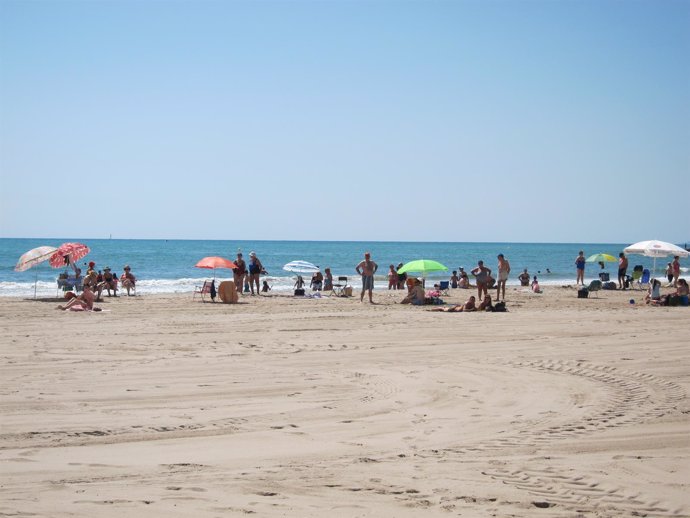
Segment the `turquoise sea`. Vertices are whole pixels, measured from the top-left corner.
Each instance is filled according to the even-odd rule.
[[[38,279],[38,296],[56,295],[56,277],[61,270],[54,269],[46,262],[25,272],[15,272],[13,268],[21,254],[33,248],[44,245],[58,246],[64,242],[81,242],[89,246],[92,252],[79,262],[95,261],[99,270],[109,265],[119,276],[125,264],[129,264],[137,278],[139,293],[159,293],[190,292],[205,279],[214,276],[212,271],[193,268],[197,261],[206,256],[219,256],[234,259],[238,250],[243,251],[246,260],[250,251],[255,251],[268,272],[266,278],[276,292],[290,292],[294,282],[294,275],[282,270],[282,266],[291,261],[301,259],[332,270],[334,276],[347,275],[356,287],[360,284],[353,268],[362,260],[364,251],[370,251],[379,268],[376,278],[376,288],[386,289],[389,265],[422,258],[436,260],[449,267],[449,271],[429,275],[428,279],[448,279],[452,270],[462,266],[468,271],[476,266],[479,259],[495,271],[498,253],[503,253],[510,262],[512,270],[509,284],[517,285],[517,275],[526,267],[531,275],[538,275],[541,285],[574,283],[575,273],[574,260],[579,250],[584,250],[586,256],[602,252],[616,256],[628,244],[547,243],[361,242],[297,241],[165,240],[82,239],[78,238],[48,239],[5,239],[0,239],[0,296],[28,297],[34,295],[34,280]],[[640,256],[630,256],[630,263],[652,268],[652,259]],[[586,279],[597,279],[601,268],[596,264],[587,264]],[[232,277],[229,270],[216,270],[216,277],[222,279]],[[612,278],[616,277],[617,265],[611,262],[606,267]],[[662,274],[667,261],[657,259],[657,275]],[[688,259],[680,259],[684,270],[688,265]]]

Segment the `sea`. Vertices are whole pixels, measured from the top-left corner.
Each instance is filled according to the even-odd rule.
[[[127,263],[137,279],[137,294],[190,293],[205,280],[215,277],[218,281],[233,278],[230,269],[207,270],[193,267],[199,260],[207,256],[219,256],[234,260],[240,250],[247,261],[251,250],[256,253],[268,273],[263,277],[276,293],[289,293],[293,288],[296,275],[283,270],[284,264],[296,260],[305,260],[323,268],[330,267],[334,277],[347,276],[356,289],[361,283],[354,269],[363,258],[364,252],[369,251],[379,267],[375,280],[375,289],[387,289],[389,266],[418,259],[433,259],[448,267],[448,271],[428,273],[426,283],[449,279],[453,271],[463,267],[469,272],[481,260],[491,269],[496,270],[497,256],[501,252],[510,261],[512,271],[507,285],[518,285],[517,276],[526,268],[531,276],[537,275],[541,286],[575,284],[575,258],[581,249],[587,257],[598,252],[617,256],[630,243],[491,243],[469,242],[305,241],[172,240],[86,239],[72,238],[54,239],[25,239],[1,238],[0,243],[0,296],[34,298],[34,287],[39,298],[57,295],[56,276],[65,269],[53,269],[47,261],[24,272],[15,272],[14,268],[20,256],[28,250],[45,245],[58,247],[65,242],[79,242],[87,245],[91,252],[77,263],[85,271],[88,261],[94,261],[99,271],[108,266],[119,276]],[[599,272],[609,272],[612,281],[617,278],[617,263],[607,263],[604,271],[595,263],[586,265],[585,280],[599,279]],[[652,269],[653,259],[641,256],[629,256],[630,267],[639,264]],[[656,276],[662,276],[668,259],[661,258],[656,261]],[[681,259],[683,271],[687,273],[688,259]]]

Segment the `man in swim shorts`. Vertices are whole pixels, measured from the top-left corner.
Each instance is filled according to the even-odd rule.
[[[371,254],[367,251],[364,256],[366,258],[358,264],[355,269],[358,274],[362,276],[362,289],[360,299],[362,302],[365,291],[368,291],[368,295],[370,303],[374,303],[372,298],[374,285],[374,276],[379,266],[371,258]]]
[[[506,282],[508,278],[510,271],[510,266],[509,262],[505,258],[503,254],[498,254],[498,279],[496,287],[497,289],[496,301],[500,300],[500,293],[502,290],[503,296],[503,300],[505,300],[505,290]]]

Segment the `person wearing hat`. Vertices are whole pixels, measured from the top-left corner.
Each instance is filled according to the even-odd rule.
[[[259,295],[260,293],[260,275],[263,270],[263,266],[259,259],[254,251],[250,252],[249,273],[249,284],[252,296],[254,293],[254,288],[256,285],[256,294]]]
[[[129,265],[124,265],[124,272],[120,278],[121,286],[127,290],[127,295],[130,296],[130,291],[135,291],[135,286],[136,280],[135,276],[131,273],[131,269]]]
[[[362,289],[360,299],[362,302],[365,292],[368,292],[369,301],[373,304],[373,299],[372,297],[374,285],[374,274],[376,273],[378,266],[371,258],[370,252],[366,252],[364,255],[364,260],[359,263],[355,269],[358,274],[361,275],[362,281]]]

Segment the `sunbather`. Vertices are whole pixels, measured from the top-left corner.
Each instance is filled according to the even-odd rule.
[[[77,296],[72,293],[69,301],[64,305],[59,305],[56,309],[64,310],[85,311],[100,311],[100,308],[94,308],[95,297],[89,286],[85,285],[81,294]]]
[[[436,307],[429,310],[429,311],[448,312],[472,312],[477,310],[476,305],[476,300],[475,296],[471,296],[465,304],[446,307]]]

